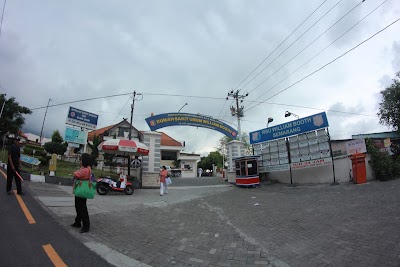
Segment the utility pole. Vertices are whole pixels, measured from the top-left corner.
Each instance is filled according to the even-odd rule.
[[[40,146],[42,143],[42,138],[43,130],[44,126],[47,113],[48,108],[49,106],[49,102],[50,104],[51,99],[49,99],[46,109],[43,122],[41,131],[40,136]]]
[[[232,116],[236,116],[237,117],[238,125],[238,140],[242,141],[241,140],[241,129],[240,118],[244,116],[243,110],[244,108],[244,106],[239,107],[239,99],[241,104],[242,103],[244,98],[248,96],[250,94],[246,93],[245,95],[239,95],[239,91],[238,89],[235,93],[233,90],[229,92],[227,97],[226,100],[230,99],[229,98],[229,97],[233,97],[236,101],[236,108],[233,106],[230,108]]]
[[[140,93],[136,93],[136,91],[134,91],[133,95],[133,99],[131,107],[131,113],[130,124],[130,128],[128,138],[130,141],[132,138],[132,132],[133,124],[132,126],[133,118],[134,105],[136,98],[136,96],[142,96],[142,94]],[[130,168],[131,162],[131,158],[129,155],[128,162],[128,175],[130,175]]]

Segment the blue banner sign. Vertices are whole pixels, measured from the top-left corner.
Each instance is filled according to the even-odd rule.
[[[37,166],[38,165],[41,163],[39,159],[26,155],[21,154],[20,159],[23,162],[33,165]]]
[[[70,106],[66,122],[66,124],[68,124],[88,129],[95,130],[97,127],[98,119],[98,115],[91,113],[78,109],[71,107]]]
[[[79,129],[75,129],[67,127],[66,126],[65,137],[65,141],[68,142],[85,145],[87,142],[87,136],[88,136],[87,132],[78,130]]]
[[[146,118],[146,121],[151,130],[154,131],[161,128],[171,126],[191,126],[208,128],[213,130],[218,131],[231,138],[236,139],[238,132],[230,126],[220,121],[207,116],[195,114],[183,113],[165,113]]]
[[[321,113],[317,114],[286,123],[252,132],[250,132],[250,143],[253,144],[272,140],[286,137],[296,135],[307,132],[319,129],[328,127],[329,125],[325,111]]]

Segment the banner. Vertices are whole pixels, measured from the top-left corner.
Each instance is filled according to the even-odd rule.
[[[270,127],[256,131],[250,133],[250,143],[253,144],[272,140],[286,137],[296,135],[303,133],[308,132],[319,129],[328,127],[329,125],[325,111],[321,113],[317,114],[286,123],[275,126]]]
[[[69,111],[67,117],[66,124],[68,124],[92,130],[94,130],[97,128],[98,116],[98,115],[91,113],[78,109],[71,107],[70,106]]]
[[[316,167],[328,165],[332,164],[332,159],[330,156],[329,158],[325,158],[313,160],[301,162],[291,164],[291,168],[292,170],[308,168],[312,167]]]
[[[289,171],[290,169],[290,168],[289,164],[284,164],[280,165],[270,166],[265,166],[265,172],[270,172],[285,171]]]
[[[80,131],[80,130],[67,127],[66,128],[65,135],[65,139],[63,139],[67,142],[86,145],[85,144],[87,143],[87,139],[88,133],[84,131]]]
[[[348,157],[349,156],[358,153],[366,153],[367,151],[366,146],[365,139],[357,139],[355,140],[354,140],[346,142],[346,147]]]
[[[161,128],[172,126],[191,126],[207,128],[218,131],[231,138],[236,139],[237,135],[238,135],[237,131],[230,126],[223,122],[212,118],[212,117],[202,115],[185,113],[165,113],[146,118],[146,121],[151,130],[154,131]]]

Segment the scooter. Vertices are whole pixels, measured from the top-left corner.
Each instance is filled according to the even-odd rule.
[[[99,178],[97,181],[96,189],[99,195],[105,195],[109,192],[123,192],[128,195],[132,195],[134,191],[134,189],[132,185],[132,183],[127,181],[127,176],[121,174],[118,181],[117,182],[109,178]]]

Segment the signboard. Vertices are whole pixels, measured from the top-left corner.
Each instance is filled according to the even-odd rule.
[[[354,140],[346,142],[346,146],[347,154],[348,156],[353,155],[357,153],[365,153],[367,152],[366,148],[365,139],[358,139]]]
[[[250,134],[250,143],[253,144],[267,141],[286,137],[312,131],[319,129],[328,127],[329,125],[325,111],[321,113],[317,114],[286,123],[252,132]]]
[[[286,171],[288,171],[290,170],[290,168],[289,164],[281,164],[283,165],[267,166],[265,167],[265,171],[268,172]]]
[[[189,126],[202,127],[212,129],[220,132],[231,138],[236,139],[238,132],[230,126],[223,122],[212,118],[212,117],[197,114],[181,113],[165,113],[146,118],[146,121],[151,130],[154,131],[164,127],[173,126]]]
[[[86,145],[85,144],[87,143],[87,139],[88,133],[84,131],[80,131],[80,130],[67,127],[66,128],[65,135],[65,139],[63,139],[67,142]]]
[[[71,107],[70,106],[69,111],[67,117],[66,124],[68,124],[92,130],[95,130],[97,127],[98,119],[98,115],[91,113],[78,109]]]
[[[328,165],[332,164],[332,159],[330,156],[329,158],[325,158],[313,160],[300,162],[296,163],[292,163],[291,166],[292,170],[308,168],[312,167],[316,167]]]
[[[41,163],[39,159],[26,155],[21,154],[20,159],[23,162],[33,165],[37,166],[38,165]]]

